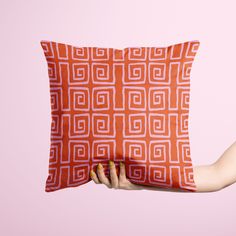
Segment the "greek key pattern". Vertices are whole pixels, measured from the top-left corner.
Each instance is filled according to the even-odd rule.
[[[132,183],[167,188],[179,188],[191,191],[196,191],[196,186],[194,182],[188,128],[190,93],[190,74],[193,62],[199,46],[199,41],[191,41],[163,47],[130,47],[122,49],[90,47],[78,47],[52,41],[41,40],[41,44],[47,62],[48,74],[50,86],[51,112],[51,141],[49,165],[49,173],[46,183],[45,191],[49,192],[69,187],[79,186],[90,181],[89,173],[92,168],[96,171],[96,167],[99,162],[103,164],[106,176],[109,176],[108,160],[113,160],[119,174],[119,162],[124,161],[126,168],[126,176]]]

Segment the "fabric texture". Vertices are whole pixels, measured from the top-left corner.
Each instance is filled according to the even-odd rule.
[[[164,47],[129,47],[121,49],[96,47],[80,47],[52,41],[42,40],[40,43],[46,58],[50,88],[51,108],[51,130],[49,170],[44,191],[49,192],[65,188],[79,186],[91,181],[90,174],[91,168],[95,171],[99,162],[104,165],[105,175],[109,178],[109,169],[108,160],[113,160],[119,175],[119,161],[125,162],[126,176],[132,183],[163,188],[177,188],[189,191],[196,191],[193,172],[188,128],[190,93],[190,75],[192,64],[200,44],[197,40],[180,43]]]

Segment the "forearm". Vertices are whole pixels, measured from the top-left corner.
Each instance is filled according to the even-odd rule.
[[[160,191],[176,192],[190,192],[190,191],[182,189],[176,188],[166,188],[162,187],[150,186],[146,185],[136,184],[131,183],[130,189],[135,190],[145,190]]]
[[[222,189],[222,184],[220,179],[219,174],[214,164],[210,165],[205,165],[193,166],[194,177],[194,181],[197,189],[196,192],[210,192],[217,191],[221,189]]]
[[[186,190],[175,188],[164,188],[152,186],[140,185],[139,185],[141,190],[146,190],[161,191],[176,192],[188,192],[190,191]]]
[[[222,188],[224,188],[236,182],[236,141],[230,145],[223,153],[220,157],[214,164],[215,167],[219,177]]]
[[[197,192],[206,192],[217,191],[236,182],[236,142],[235,142],[229,146],[218,159],[217,161],[210,165],[195,166],[193,167],[194,173],[194,178],[197,188]]]
[[[220,190],[236,182],[236,141],[228,147],[216,162],[210,165],[205,165],[193,166],[194,178],[195,183],[197,188],[196,192],[211,192]],[[162,188],[142,185],[138,185],[135,189],[146,190],[162,191],[177,192],[188,192],[190,191],[174,188]]]

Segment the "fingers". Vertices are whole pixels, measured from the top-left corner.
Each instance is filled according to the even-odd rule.
[[[98,164],[96,172],[92,170],[90,172],[90,176],[93,181],[97,184],[104,184],[109,188],[113,188],[115,189],[122,188],[123,185],[123,188],[127,189],[127,187],[126,185],[130,184],[126,177],[126,171],[125,166],[123,162],[120,162],[120,166],[119,177],[118,179],[115,163],[114,165],[114,161],[109,160],[110,177],[110,181],[106,176],[104,172],[104,169],[101,163]]]
[[[109,159],[110,174],[111,184],[112,188],[113,188],[117,189],[119,185],[119,182],[118,177],[116,172],[116,168],[114,162],[110,160]]]
[[[92,169],[90,172],[90,176],[93,181],[97,184],[101,184],[101,183],[98,178],[96,174]]]
[[[109,180],[106,176],[104,172],[104,171],[103,167],[101,163],[99,163],[97,167],[97,171],[98,177],[100,182],[104,184],[109,188],[111,188],[111,184]]]
[[[122,181],[126,180],[126,173],[125,166],[123,162],[120,162],[120,172],[119,177],[120,181]]]

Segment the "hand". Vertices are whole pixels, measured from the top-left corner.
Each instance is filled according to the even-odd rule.
[[[90,176],[93,181],[97,184],[104,184],[109,188],[120,189],[129,190],[133,190],[142,189],[142,187],[138,185],[131,183],[126,177],[125,167],[124,163],[120,162],[120,165],[119,178],[118,178],[115,165],[113,161],[109,160],[110,176],[110,180],[105,175],[103,167],[101,163],[98,164],[97,169],[97,175],[92,169],[90,172]]]

